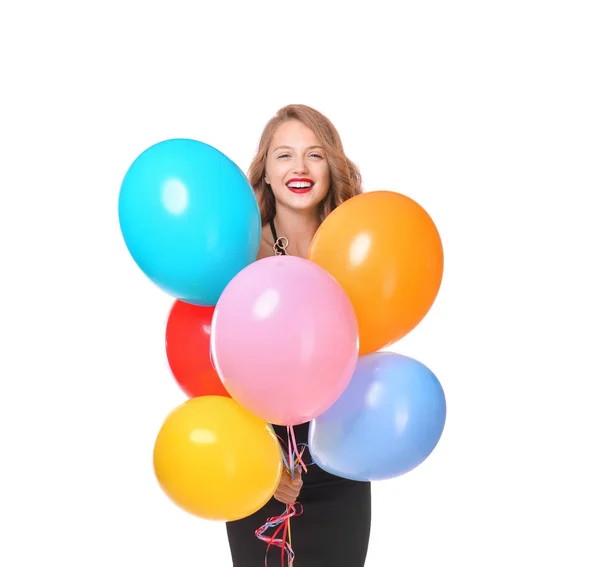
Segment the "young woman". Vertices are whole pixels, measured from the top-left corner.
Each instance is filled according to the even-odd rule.
[[[330,121],[318,111],[303,105],[289,105],[279,110],[266,126],[260,140],[258,150],[249,170],[249,180],[255,191],[260,207],[263,225],[262,239],[258,259],[275,254],[286,254],[306,257],[312,239],[320,224],[332,210],[346,200],[362,192],[361,177],[358,168],[346,157],[338,132]],[[371,487],[369,483],[352,481],[331,475],[311,464],[303,478],[299,473],[294,475],[295,481],[285,472],[273,499],[256,514],[238,521],[227,523],[227,531],[234,567],[260,567],[265,565],[266,544],[256,537],[255,532],[268,518],[285,513],[285,504],[302,503],[303,514],[291,519],[292,545],[295,555],[294,567],[363,567],[366,559],[371,523]],[[268,554],[268,565],[281,566],[281,549],[272,545]],[[308,423],[294,428],[297,444],[308,442]],[[274,426],[275,432],[287,442],[286,427]],[[303,459],[306,464],[312,463],[305,449]]]

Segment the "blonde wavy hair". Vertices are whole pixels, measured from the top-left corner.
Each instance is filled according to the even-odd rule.
[[[248,179],[254,190],[258,201],[263,225],[274,219],[276,212],[276,204],[274,195],[272,190],[265,180],[267,154],[276,128],[283,123],[290,120],[298,120],[314,132],[325,150],[325,156],[330,168],[330,185],[329,192],[319,206],[319,214],[321,222],[338,206],[347,200],[363,192],[361,175],[358,168],[345,154],[339,133],[329,119],[316,110],[305,105],[293,104],[281,108],[265,127],[261,136],[256,154],[249,168]]]

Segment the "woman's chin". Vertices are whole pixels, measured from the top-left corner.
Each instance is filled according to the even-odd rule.
[[[280,199],[276,199],[278,206],[282,206],[294,210],[310,211],[317,208],[320,203],[324,200],[325,196],[318,195],[312,192],[299,194],[295,194],[289,191],[288,194],[284,197]]]

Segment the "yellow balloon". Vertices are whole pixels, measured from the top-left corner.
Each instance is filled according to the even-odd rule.
[[[225,521],[237,520],[250,515],[262,508],[272,497],[280,481],[282,472],[282,460],[279,442],[270,425],[252,414],[232,399],[221,396],[203,396],[190,399],[171,412],[163,423],[155,442],[153,460],[156,477],[162,489],[174,503],[189,513],[208,520]]]

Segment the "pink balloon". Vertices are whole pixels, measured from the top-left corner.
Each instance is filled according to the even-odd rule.
[[[349,298],[337,281],[321,267],[309,260],[292,256],[273,256],[256,261],[242,270],[232,279],[219,298],[213,316],[211,334],[211,348],[214,365],[231,397],[256,416],[276,425],[297,425],[318,417],[339,398],[349,383],[357,364],[359,347],[357,318]]]

